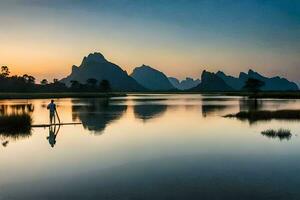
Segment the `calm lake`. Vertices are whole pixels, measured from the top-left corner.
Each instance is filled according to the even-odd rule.
[[[239,97],[191,95],[154,95],[132,95],[107,99],[56,99],[57,109],[62,122],[79,122],[83,124],[48,128],[33,128],[30,135],[10,136],[0,133],[0,200],[21,199],[160,199],[294,199],[300,199],[300,136],[300,121],[275,120],[267,121],[243,121],[233,118],[226,118],[222,116],[246,110],[300,109],[300,100],[283,100],[269,99],[254,101]],[[44,124],[49,122],[49,115],[46,107],[50,100],[0,100],[0,115],[16,112],[27,112],[32,116],[34,124]],[[283,128],[291,130],[292,138],[270,138],[260,133],[270,128],[275,129]]]

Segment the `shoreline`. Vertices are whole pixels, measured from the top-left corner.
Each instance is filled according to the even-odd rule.
[[[99,98],[120,97],[124,97],[128,95],[137,95],[164,94],[168,95],[168,94],[172,95],[179,94],[194,94],[209,95],[236,96],[261,99],[273,98],[278,99],[300,99],[300,91],[296,91],[294,92],[290,91],[278,92],[280,91],[272,92],[260,92],[254,95],[253,93],[245,92],[199,92],[177,91],[148,91],[146,92],[113,92],[109,93],[91,92],[69,92],[47,93],[0,93],[0,100],[13,99],[38,99],[61,98]]]
[[[253,99],[265,99],[269,98],[280,99],[300,99],[300,90],[298,91],[267,91],[259,92],[255,94],[248,92],[239,91],[219,92],[218,91],[212,92],[199,92],[179,91],[174,91],[164,92],[160,91],[140,92],[129,92],[125,94],[128,94],[136,95],[149,94],[198,94],[210,96],[208,95],[217,96],[215,95],[225,96],[234,96],[245,97]]]
[[[94,92],[88,93],[71,92],[68,92],[64,93],[0,93],[0,100],[20,99],[48,99],[52,98],[56,99],[63,98],[102,98],[117,97],[121,97],[126,96],[126,93],[113,93],[115,92],[109,93],[92,93]]]

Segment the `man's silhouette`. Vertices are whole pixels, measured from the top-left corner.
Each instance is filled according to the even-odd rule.
[[[51,100],[51,103],[48,104],[47,109],[49,110],[50,118],[50,123],[51,125],[54,121],[55,124],[55,119],[56,107],[56,103],[55,105],[54,100]]]

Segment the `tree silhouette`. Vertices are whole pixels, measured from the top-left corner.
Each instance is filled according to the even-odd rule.
[[[25,74],[24,73],[23,78],[25,82],[25,83],[30,84],[35,84],[35,78],[32,76]]]
[[[80,85],[80,83],[76,80],[72,80],[70,81],[71,85],[71,88],[74,89],[78,89]]]
[[[256,93],[260,91],[261,87],[262,87],[266,84],[262,81],[254,78],[249,78],[245,83],[244,87],[242,88],[251,92],[252,92]]]
[[[4,78],[7,78],[9,76],[10,72],[8,67],[7,66],[3,66],[2,65],[1,70],[0,76]]]
[[[40,85],[47,85],[48,83],[47,79],[43,79],[40,83],[42,84]]]
[[[97,80],[93,78],[89,78],[89,80],[88,78],[86,82],[87,84],[87,85],[93,88],[95,88],[97,84],[98,81]]]
[[[100,90],[104,92],[108,92],[112,90],[111,89],[110,82],[107,80],[102,80],[100,83]]]

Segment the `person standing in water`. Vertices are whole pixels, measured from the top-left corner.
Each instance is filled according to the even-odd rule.
[[[49,110],[50,118],[50,123],[51,125],[54,121],[55,124],[55,120],[56,108],[56,103],[55,105],[54,100],[51,100],[51,103],[48,104],[47,109]]]

